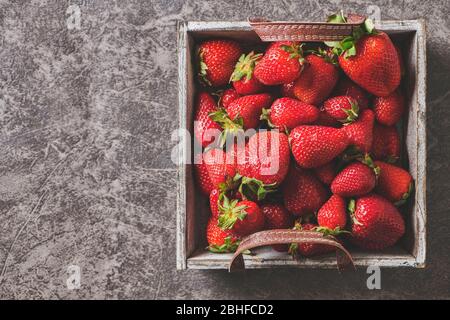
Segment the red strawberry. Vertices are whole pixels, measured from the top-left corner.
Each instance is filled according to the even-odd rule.
[[[334,162],[329,162],[329,163],[313,169],[315,174],[320,181],[324,184],[327,185],[331,185],[332,182],[336,176],[336,166]]]
[[[373,140],[371,152],[375,160],[384,160],[388,162],[395,163],[398,159],[400,155],[400,138],[398,134],[397,130],[395,126],[388,127],[380,125],[375,122],[373,133]]]
[[[352,216],[353,222],[351,233],[351,239],[354,244],[364,249],[375,250],[382,250],[395,244],[403,235],[405,231],[405,226],[403,218],[394,205],[379,195],[370,194],[357,199],[355,203],[353,199],[350,203],[349,208]]]
[[[356,53],[353,49],[348,51],[343,55],[339,56],[339,63],[343,71],[355,82],[364,89],[377,96],[388,96],[397,88],[400,83],[401,74],[400,65],[397,52],[390,38],[386,33],[378,31],[376,34],[364,35],[356,42]]]
[[[282,205],[278,204],[266,204],[260,207],[265,217],[266,225],[266,229],[284,229],[291,228],[293,224],[293,220],[290,214]],[[272,248],[277,251],[284,252],[288,251],[289,245],[281,244],[279,245],[273,245]]]
[[[342,124],[334,118],[329,115],[325,110],[323,107],[319,109],[319,114],[318,118],[314,124],[320,126],[324,126],[338,128],[342,126]]]
[[[358,120],[343,127],[343,129],[346,133],[350,140],[350,144],[356,146],[361,152],[367,153],[371,150],[373,138],[374,114],[372,110],[366,108],[360,115]]]
[[[219,216],[219,227],[225,230],[231,229],[235,233],[241,236],[245,236],[260,231],[264,228],[265,220],[264,215],[259,207],[255,202],[246,200],[242,201],[236,200],[231,201],[225,196],[222,204],[219,208],[221,213]]]
[[[347,221],[347,211],[346,204],[344,199],[338,195],[332,195],[324,205],[320,209],[317,214],[317,220],[320,227],[330,230],[339,232],[345,228]]]
[[[336,177],[333,181],[331,185],[331,191],[335,194],[345,197],[358,196],[366,194],[373,190],[375,186],[376,182],[376,174],[374,169],[363,163],[357,161],[352,163],[342,170]]]
[[[281,94],[283,97],[296,98],[293,91],[294,86],[294,82],[289,82],[291,83],[284,84],[282,85],[281,90]]]
[[[306,103],[316,105],[322,102],[329,96],[337,82],[339,74],[337,68],[331,63],[324,58],[313,54],[305,58],[306,61],[304,69],[299,77],[295,82],[293,91],[296,97],[300,100]]]
[[[275,100],[271,107],[270,111],[263,110],[263,114],[262,118],[266,118],[271,126],[282,129],[286,129],[290,130],[302,124],[312,123],[318,119],[319,111],[317,107],[302,102],[296,99],[285,97]]]
[[[273,99],[269,94],[263,93],[264,94],[249,95],[238,98],[232,102],[230,104],[226,110],[230,119],[236,121],[239,116],[242,120],[244,129],[255,128],[259,125],[261,113],[263,108],[269,107]]]
[[[238,159],[237,164],[237,171],[242,176],[259,180],[266,185],[274,184],[278,185],[284,180],[289,168],[290,158],[290,154],[288,138],[286,134],[275,131],[269,131],[261,130],[250,138],[245,148],[245,159]]]
[[[409,197],[412,190],[413,185],[413,181],[412,177],[409,172],[404,169],[391,164],[386,163],[381,161],[375,161],[375,164],[380,167],[380,173],[377,186],[375,191],[390,201],[398,205],[403,204]]]
[[[292,227],[293,222],[292,217],[285,207],[279,204],[265,204],[260,207],[265,217],[266,227],[268,229],[284,229]]]
[[[286,84],[292,82],[299,76],[302,69],[303,60],[301,46],[298,42],[284,41],[281,42],[274,42],[269,46],[261,60],[256,65],[254,72],[254,76],[262,83],[266,85],[275,85]]]
[[[199,143],[204,147],[208,146],[212,142],[214,141],[214,136],[221,131],[221,126],[217,123],[209,116],[212,112],[216,112],[218,109],[216,104],[213,98],[210,94],[205,92],[201,92],[197,97],[196,108],[196,112],[194,118],[194,135]]]
[[[359,109],[358,104],[356,100],[349,96],[336,96],[325,101],[323,105],[325,110],[330,116],[339,121],[343,123],[350,123],[355,121],[358,117]]]
[[[221,190],[218,188],[216,188],[212,190],[209,196],[209,202],[210,206],[211,214],[212,217],[217,219],[220,213],[219,210],[219,201],[221,197]]]
[[[347,135],[342,129],[337,129],[329,127],[308,125],[299,126],[292,130],[289,136],[292,152],[298,164],[302,167],[309,168],[313,168],[321,166],[329,162],[345,150],[349,142]]]
[[[395,124],[400,120],[403,113],[405,109],[404,99],[398,89],[391,94],[385,97],[375,97],[373,104],[373,109],[375,113],[376,120],[382,125],[391,126]]]
[[[211,181],[210,177],[205,164],[204,163],[202,156],[202,154],[196,154],[194,157],[194,171],[196,180],[199,187],[202,193],[206,195],[209,195],[214,188],[214,186]]]
[[[317,178],[316,178],[312,172],[292,166],[289,171],[282,188],[284,203],[285,207],[292,213],[298,216],[317,211],[324,204],[327,199],[327,191]]]
[[[243,54],[239,59],[236,65],[233,73],[231,77],[231,81],[238,94],[243,95],[255,94],[264,91],[265,87],[257,78],[253,76],[256,61],[261,60],[262,54],[256,54],[252,51],[247,55]]]
[[[234,178],[236,171],[236,166],[233,159],[229,159],[226,154],[222,149],[211,149],[203,153],[203,157],[206,169],[207,170],[211,181],[214,187],[217,188],[223,183],[227,182],[227,178]]]
[[[367,94],[363,89],[346,77],[342,77],[339,81],[334,90],[333,95],[336,96],[349,96],[357,101],[360,112],[368,108],[369,100]]]
[[[326,254],[334,251],[335,249],[331,246],[321,244],[305,243],[295,243],[290,245],[289,249],[289,253],[291,253],[295,258],[298,254],[302,256],[308,257]],[[295,229],[299,230],[310,231],[314,231],[318,226],[314,224],[310,223],[306,223],[302,225],[296,223]]]
[[[208,248],[211,252],[218,253],[224,253],[235,252],[239,244],[239,237],[235,235],[232,231],[228,230],[222,230],[218,225],[217,218],[211,217],[208,222],[207,227],[206,235],[208,244],[209,244]]]
[[[240,94],[237,93],[235,89],[231,88],[224,90],[220,97],[219,104],[219,106],[224,107],[226,110],[231,103],[233,101],[240,97]]]
[[[199,74],[204,83],[214,87],[217,87],[225,85],[229,82],[230,77],[233,72],[235,65],[243,51],[237,42],[230,40],[225,40],[221,39],[219,40],[209,40],[202,43],[199,48],[200,70]]]

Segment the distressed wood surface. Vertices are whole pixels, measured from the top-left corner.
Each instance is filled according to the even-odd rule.
[[[356,266],[376,265],[390,267],[424,267],[426,254],[426,102],[426,75],[425,26],[423,20],[408,20],[406,21],[383,21],[375,26],[393,36],[402,35],[411,36],[407,62],[407,74],[413,75],[410,85],[406,84],[410,111],[405,120],[406,154],[415,183],[414,203],[407,214],[410,225],[403,245],[407,249],[396,248],[380,253],[353,253]],[[196,234],[203,234],[204,225],[199,222],[199,218],[208,207],[199,205],[201,196],[196,194],[192,179],[192,169],[190,165],[183,165],[181,161],[178,170],[177,233],[177,269],[226,269],[230,256],[209,253],[203,249],[204,244],[195,237]],[[178,42],[179,70],[179,116],[180,128],[187,128],[192,134],[191,125],[192,119],[194,90],[192,60],[190,54],[195,49],[191,34],[194,39],[201,39],[213,36],[226,37],[254,42],[257,38],[247,22],[179,22]],[[293,260],[286,254],[276,252],[270,248],[257,249],[257,255],[245,257],[246,267],[251,268],[292,267],[315,268],[325,268],[336,267],[335,257],[327,257],[297,261]],[[179,161],[186,159],[187,149],[179,151]],[[409,237],[411,244],[407,244]]]

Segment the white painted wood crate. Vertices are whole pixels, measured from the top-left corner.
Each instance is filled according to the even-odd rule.
[[[406,76],[402,81],[408,103],[409,111],[404,117],[401,128],[404,144],[402,156],[403,163],[408,165],[415,182],[415,190],[408,205],[403,206],[402,211],[406,219],[406,233],[399,245],[382,252],[364,252],[351,250],[356,266],[376,265],[386,267],[412,267],[421,268],[425,267],[426,247],[426,33],[424,20],[409,20],[407,21],[383,21],[377,24],[375,28],[387,32],[396,44],[400,44],[405,62]],[[209,212],[207,199],[195,188],[193,166],[181,160],[191,153],[187,147],[191,144],[187,142],[179,151],[177,213],[177,269],[226,269],[232,254],[215,254],[206,251],[205,228]],[[195,67],[195,46],[201,39],[216,37],[224,37],[237,40],[242,43],[258,43],[259,39],[247,22],[179,22],[178,27],[178,46],[179,68],[178,82],[179,98],[179,128],[190,130],[192,138],[196,72]],[[254,255],[245,257],[246,268],[298,267],[305,268],[324,268],[337,267],[334,255],[309,259],[293,260],[288,254],[276,252],[270,248],[254,249]]]

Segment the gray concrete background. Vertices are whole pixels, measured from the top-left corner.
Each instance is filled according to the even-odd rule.
[[[327,298],[450,298],[449,197],[450,108],[449,1],[289,1],[183,1],[179,0],[125,1],[81,0],[72,2],[59,0],[0,1],[0,298],[96,298],[173,298],[240,299],[259,298],[306,299]],[[341,276],[334,270],[261,270],[231,275],[221,271],[175,271],[175,202],[176,170],[170,159],[170,133],[176,128],[177,90],[176,20],[242,20],[251,15],[280,19],[320,20],[340,8],[364,13],[371,4],[380,6],[383,19],[402,19],[425,18],[428,24],[428,267],[423,270],[402,269],[382,271],[382,290],[370,291],[365,286],[366,275],[364,270]],[[67,267],[74,264],[81,266],[81,289],[71,291],[66,288]],[[81,10],[81,29],[68,30],[66,10],[70,3],[78,3]]]

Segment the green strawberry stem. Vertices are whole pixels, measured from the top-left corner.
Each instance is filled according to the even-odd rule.
[[[261,59],[262,55],[263,54],[256,54],[252,50],[248,55],[242,54],[240,57],[230,78],[230,82],[234,81],[238,81],[240,80],[245,76],[247,81],[251,80],[256,62]]]
[[[356,207],[356,203],[355,199],[350,199],[350,200],[348,204],[348,208],[347,208],[352,220],[354,224],[359,225],[361,225],[361,223],[356,219],[355,214]]]
[[[341,121],[342,122],[345,124],[349,124],[353,122],[358,118],[359,114],[359,107],[357,102],[352,100],[353,99],[348,99],[349,102],[352,108],[348,109],[343,108],[342,110],[347,114],[347,118]]]
[[[207,76],[207,72],[208,68],[206,64],[203,60],[203,56],[204,56],[203,52],[199,51],[199,69],[199,74],[198,74],[201,81],[205,83],[206,85],[211,86],[211,82],[208,80]]]
[[[328,41],[324,43],[333,49],[332,51],[337,55],[343,55],[346,59],[352,56],[356,55],[356,44],[359,39],[363,36],[377,33],[374,27],[374,22],[370,19],[366,19],[363,24],[358,27],[354,28],[352,35],[346,37],[340,41]],[[327,22],[330,23],[347,23],[347,20],[342,11],[333,15],[329,16]]]
[[[276,183],[270,184],[265,184],[261,181],[257,179],[253,178],[246,177],[242,177],[242,179],[238,189],[244,199],[248,199],[252,200],[261,201],[266,198],[267,194],[272,193],[277,191],[277,187]]]
[[[229,236],[224,239],[224,243],[221,245],[211,245],[207,247],[208,250],[214,253],[230,253],[235,252],[240,243],[240,240],[235,240],[234,242],[232,236]]]
[[[267,123],[270,128],[275,128],[275,126],[270,120],[270,109],[263,108],[262,111],[260,118],[260,120],[264,121],[268,122]]]
[[[218,223],[219,227],[223,229],[223,230],[232,229],[234,225],[238,219],[242,221],[247,215],[246,208],[247,210],[247,206],[243,205],[237,205],[239,201],[235,199],[231,201],[227,196],[224,196],[222,205],[219,202],[219,210],[221,213],[218,219]]]
[[[223,130],[219,138],[219,146],[222,147],[226,144],[227,137],[231,136],[233,137],[243,130],[243,119],[238,114],[234,119],[230,119],[230,118],[224,108],[220,108],[220,109],[216,111],[209,114],[210,118],[221,126]]]
[[[364,157],[362,157],[358,158],[359,161],[368,166],[374,171],[376,177],[377,179],[381,172],[381,168],[378,166],[376,166],[369,154],[365,154]]]
[[[281,47],[280,48],[288,53],[290,53],[289,58],[292,59],[298,59],[299,63],[302,65],[303,65],[305,61],[304,59],[304,55],[302,47],[303,47],[303,44],[299,44],[293,43],[294,44],[286,45],[281,45]]]
[[[346,230],[339,228],[341,227],[337,227],[334,229],[332,229],[325,227],[320,226],[315,228],[315,231],[320,232],[325,236],[338,236],[342,234],[350,234],[350,232]]]

